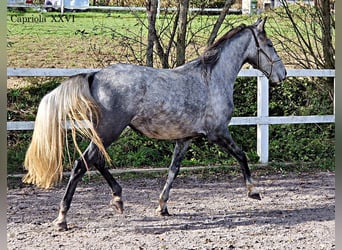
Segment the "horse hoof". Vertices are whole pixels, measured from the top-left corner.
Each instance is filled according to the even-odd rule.
[[[167,210],[162,212],[159,214],[162,216],[171,216],[171,215]]]
[[[248,197],[253,199],[260,200],[261,200],[261,197],[259,193],[248,193]]]
[[[110,203],[111,206],[113,206],[114,210],[120,214],[123,214],[124,209],[123,208],[123,203],[120,197],[113,197],[113,198]]]
[[[167,208],[161,209],[159,208],[155,211],[161,216],[171,216],[169,213]]]
[[[56,227],[58,231],[67,231],[68,229],[68,227],[66,221],[63,221],[61,222],[56,219],[56,220],[53,221],[54,226]]]

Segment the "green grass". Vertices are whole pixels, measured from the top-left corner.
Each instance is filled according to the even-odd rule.
[[[116,13],[112,14],[93,12],[69,13],[65,13],[62,18],[63,23],[60,18],[60,13],[56,12],[39,13],[35,12],[31,13],[23,12],[24,13],[14,12],[8,12],[7,19],[7,26],[11,35],[27,35],[50,36],[65,36],[72,35],[79,30],[91,31],[95,26],[100,26],[111,27],[122,30],[133,27],[138,24],[135,16],[127,13]],[[25,17],[34,17],[46,21],[38,22],[27,22],[23,24],[21,21]]]
[[[28,13],[8,12],[8,67],[55,67],[59,68],[78,67],[82,68],[99,67],[120,61],[129,62],[134,59],[125,46],[125,39],[115,35],[114,31],[123,35],[132,36],[136,34],[138,41],[146,39],[146,30],[135,16],[130,13],[105,13],[93,12],[69,13],[65,15],[74,15],[74,22],[51,22],[52,16],[60,13]],[[298,166],[298,170],[308,171],[309,166],[326,170],[334,170],[335,149],[334,144],[334,124],[308,124],[304,125],[275,125],[270,127],[270,164],[276,164],[276,170],[285,171],[282,162],[293,162]],[[317,88],[317,82],[300,79],[290,79],[281,84],[270,87],[270,115],[292,115],[327,114],[332,112],[332,104],[327,90]],[[120,139],[109,148],[109,153],[114,162],[113,168],[164,167],[168,166],[171,159],[174,143],[170,142],[152,140],[128,130]],[[27,87],[8,88],[8,120],[15,121],[30,121],[34,119],[38,104],[43,95],[58,85],[64,79],[60,78],[22,78]],[[237,164],[236,160],[220,151],[216,146],[212,145],[202,138],[194,140],[183,162],[183,166],[206,165],[220,165],[225,166]],[[252,78],[239,78],[235,86],[234,93],[235,111],[233,116],[256,116],[256,81]],[[23,172],[22,164],[32,133],[23,131],[7,132],[8,144],[8,173],[19,173]],[[231,132],[238,145],[246,152],[250,163],[258,163],[258,157],[256,151],[256,126],[230,126]],[[200,30],[193,39],[194,45],[189,47],[187,57],[189,61],[196,56],[195,45],[199,48],[203,49],[211,26],[217,17],[213,16],[202,16],[196,18],[190,27],[194,30]],[[252,24],[256,17],[241,16],[228,16],[221,33],[241,23]],[[42,23],[19,23],[11,21],[11,16],[43,16],[48,20]],[[165,27],[170,19],[170,15],[158,19],[159,28]],[[270,18],[268,22],[278,23],[286,27],[286,21],[274,18]],[[80,144],[83,149],[87,146],[88,142],[80,139]],[[145,49],[137,43],[134,48],[138,51]],[[65,164],[66,169],[72,168],[67,158]],[[76,153],[72,152],[73,157],[77,157]],[[203,170],[203,176],[208,175]],[[143,12],[140,16],[145,17]],[[268,32],[270,38],[272,33]]]
[[[54,18],[58,19],[60,15],[58,12],[51,13],[23,12],[25,13],[8,12],[7,20],[8,38],[8,64],[12,67],[93,67],[104,66],[118,61],[131,62],[135,59],[128,47],[131,46],[140,60],[144,61],[143,55],[145,48],[141,46],[146,44],[147,36],[147,23],[146,14],[142,12],[130,13],[107,12],[105,13],[93,12],[65,13],[64,22],[53,22]],[[194,18],[188,26],[191,31],[187,38],[190,42],[187,51],[187,61],[195,58],[206,46],[206,42],[217,16],[208,16],[202,15]],[[255,17],[229,15],[222,27],[219,35],[242,23],[250,24],[255,21]],[[164,45],[169,42],[170,24],[173,14],[168,14],[157,19],[157,26],[163,40]],[[45,22],[28,22],[23,24],[19,21],[25,17],[44,18]],[[70,22],[65,21],[67,16]]]
[[[8,40],[8,66],[13,67],[56,67],[60,68],[75,67],[103,67],[116,62],[139,63],[144,63],[147,38],[147,18],[144,12],[131,13],[127,12],[88,12],[66,13],[62,22],[54,22],[55,19],[59,20],[60,13],[56,12],[41,13],[37,12],[17,12],[9,11],[7,18]],[[188,27],[190,31],[187,36],[188,44],[186,57],[189,61],[199,56],[206,46],[207,39],[218,16],[198,15],[189,23]],[[251,24],[255,21],[256,16],[238,15],[228,15],[218,35],[219,36],[242,23]],[[163,41],[164,46],[169,42],[170,28],[172,24],[173,13],[162,15],[157,20],[157,29]],[[271,27],[276,25],[286,27],[287,36],[293,36],[287,26],[288,22],[281,21],[274,14],[266,13],[270,17],[266,27],[269,37],[273,36]],[[24,18],[34,17],[44,19],[44,22],[28,22],[23,24],[19,21]],[[175,51],[174,47],[171,51],[173,59]],[[286,56],[279,50],[281,56]],[[156,61],[156,67],[160,66]]]

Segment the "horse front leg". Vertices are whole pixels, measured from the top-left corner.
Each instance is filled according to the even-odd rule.
[[[86,172],[87,170],[85,165],[82,159],[79,159],[75,161],[68,184],[67,185],[66,190],[62,199],[60,203],[59,213],[57,218],[53,221],[59,231],[64,231],[68,230],[66,219],[66,216],[71,204],[73,196],[75,192],[77,184],[82,178]]]
[[[261,200],[260,194],[254,190],[254,184],[251,177],[251,173],[249,167],[248,168],[247,158],[245,154],[236,144],[232,138],[228,130],[229,129],[224,129],[223,131],[217,132],[208,136],[209,141],[210,141],[220,146],[224,151],[233,155],[234,157],[239,163],[244,179],[248,191],[247,196],[253,199]]]
[[[167,202],[169,198],[170,189],[172,188],[172,184],[178,174],[180,167],[181,162],[185,155],[186,151],[188,148],[190,144],[191,140],[190,139],[186,140],[177,140],[176,143],[172,159],[172,161],[169,167],[168,177],[163,189],[160,195],[159,200],[159,205],[156,212],[163,216],[168,216],[170,215],[167,208]]]

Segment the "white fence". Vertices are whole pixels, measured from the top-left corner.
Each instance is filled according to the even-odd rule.
[[[260,158],[260,163],[267,163],[269,159],[269,125],[276,124],[291,124],[314,123],[335,123],[335,96],[334,99],[334,109],[333,114],[328,115],[298,116],[269,116],[269,83],[267,78],[263,74],[256,70],[252,69],[242,69],[239,73],[238,77],[257,77],[257,117],[233,117],[231,121],[230,125],[257,125],[257,152]],[[8,68],[7,73],[8,77],[20,76],[21,77],[60,77],[71,76],[80,73],[86,73],[94,71],[99,69],[67,69],[45,68]],[[333,77],[335,80],[335,70],[302,70],[288,69],[288,77]],[[15,122],[7,122],[7,130],[32,130],[34,126],[34,122],[17,121]]]

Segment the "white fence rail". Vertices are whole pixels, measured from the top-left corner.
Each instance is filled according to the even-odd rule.
[[[276,124],[291,124],[314,123],[335,123],[335,97],[334,100],[334,109],[333,114],[328,115],[296,116],[269,116],[269,83],[267,78],[263,74],[256,70],[252,69],[242,69],[239,73],[238,77],[257,77],[257,117],[233,117],[231,121],[230,125],[257,125],[257,152],[260,158],[260,163],[267,163],[269,159],[269,125]],[[37,68],[8,68],[7,73],[8,77],[61,77],[70,76],[81,73],[90,73],[99,69],[77,69]],[[331,77],[335,78],[335,70],[294,70],[288,69],[288,77]],[[9,122],[7,124],[7,130],[11,131],[16,130],[32,130],[34,126],[34,122],[21,121]]]

